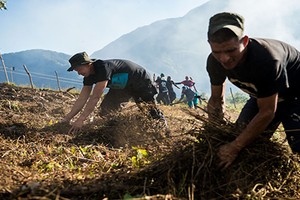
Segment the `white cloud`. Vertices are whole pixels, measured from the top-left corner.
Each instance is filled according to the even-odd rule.
[[[298,24],[297,22],[300,11],[300,1],[296,0],[256,0],[245,0],[241,1],[237,0],[230,0],[230,6],[226,9],[228,10],[239,13],[243,15],[245,19],[245,33],[253,37],[264,37],[277,39],[282,40],[286,42],[291,44],[300,49],[300,43],[295,36],[298,37],[294,32],[295,28],[297,28]]]

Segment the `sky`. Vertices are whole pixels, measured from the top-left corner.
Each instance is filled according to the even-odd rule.
[[[89,54],[101,49],[106,45],[123,35],[132,31],[139,27],[148,25],[158,20],[162,20],[168,18],[174,18],[183,16],[192,9],[208,1],[209,0],[7,0],[6,6],[8,10],[0,10],[0,54],[9,53],[32,49],[40,49],[51,50],[64,53],[71,55],[81,51],[85,51]]]
[[[277,39],[287,42],[300,49],[299,34],[300,26],[299,28],[300,6],[300,0],[242,0],[244,1],[236,0],[230,0],[229,10],[242,14],[245,19],[245,34],[249,35],[253,37],[263,37]]]
[[[157,21],[172,18],[182,17],[191,10],[209,1],[214,4],[211,9],[215,8],[225,1],[228,1],[228,7],[224,8],[224,11],[238,12],[244,16],[245,20],[245,33],[250,37],[262,37],[278,39],[293,45],[300,50],[300,28],[299,24],[300,14],[300,0],[7,0],[7,10],[0,10],[0,53],[4,54],[14,52],[33,49],[42,49],[60,52],[72,55],[78,52],[85,51],[90,55],[106,46],[123,35],[131,32],[140,27],[148,25]],[[205,37],[205,45],[203,49],[204,54],[208,54],[211,51]],[[206,32],[209,16],[207,16],[207,23],[203,29],[203,33],[198,33],[206,36]]]

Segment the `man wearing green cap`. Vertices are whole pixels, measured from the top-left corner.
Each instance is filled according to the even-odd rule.
[[[162,121],[168,130],[166,121],[161,111],[157,108],[154,100],[154,96],[157,92],[155,87],[152,83],[149,75],[145,69],[137,64],[127,60],[116,59],[108,60],[100,60],[90,59],[86,52],[82,52],[76,54],[69,59],[71,66],[67,71],[75,71],[84,77],[83,82],[83,87],[78,98],[70,112],[64,117],[63,122],[68,122],[83,109],[82,113],[79,116],[73,123],[69,133],[77,133],[81,128],[86,118],[92,113],[100,99],[106,87],[110,88],[108,92],[101,103],[99,115],[103,116],[120,109],[123,102],[128,102],[132,97],[140,109],[143,102],[147,105],[144,108],[148,110],[152,118]]]
[[[207,70],[210,78],[211,88],[211,96],[208,102],[208,111],[210,120],[222,119],[224,115],[224,103],[225,83],[226,77],[231,82],[242,90],[250,95],[249,99],[242,110],[237,120],[237,124],[242,127],[239,135],[231,142],[220,147],[218,154],[220,161],[220,167],[227,168],[235,159],[241,150],[255,140],[258,136],[264,132],[274,132],[281,122],[286,132],[287,140],[293,152],[300,152],[300,64],[300,54],[298,50],[291,46],[283,42],[271,39],[251,38],[244,34],[244,19],[240,14],[224,12],[215,15],[210,18],[208,30],[208,41],[212,51],[207,60]]]

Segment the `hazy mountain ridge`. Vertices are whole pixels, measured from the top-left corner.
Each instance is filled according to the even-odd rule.
[[[154,22],[146,26],[140,27],[122,36],[101,49],[90,55],[93,58],[105,59],[118,58],[128,59],[140,64],[146,68],[150,73],[170,75],[174,81],[182,81],[186,75],[191,76],[195,81],[198,90],[202,92],[209,92],[209,83],[207,73],[205,68],[207,56],[210,52],[206,37],[209,16],[227,6],[228,1],[212,0],[192,10],[182,17],[176,18],[171,18]],[[68,73],[66,70],[69,65],[68,60],[71,56],[66,54],[47,50],[29,50],[15,53],[4,54],[3,56],[7,67],[13,66],[19,69],[23,69],[22,65],[25,64],[31,71],[46,74],[54,74],[56,70],[60,76],[74,79],[75,80],[81,80],[76,73]],[[57,88],[56,81],[37,81],[36,79],[35,84],[39,87],[46,84],[50,87]],[[23,82],[28,83],[28,77],[23,77],[22,80],[14,80],[19,84]],[[4,81],[4,75],[0,72],[0,80]],[[73,86],[68,84],[66,87]],[[80,85],[73,85],[77,87]]]
[[[69,66],[68,60],[70,57],[70,55],[58,52],[48,50],[36,49],[32,49],[34,50],[29,50],[18,52],[3,54],[3,58],[6,66],[9,80],[19,85],[30,85],[29,79],[24,69],[23,65],[25,65],[31,74],[33,82],[36,87],[47,87],[56,89],[58,88],[55,71],[61,79],[60,85],[62,88],[66,88],[76,86],[78,87],[79,84],[70,83],[73,81],[79,81],[77,73],[68,73],[67,70]],[[0,75],[0,81],[6,81],[5,74],[1,72]],[[62,80],[65,78],[69,79],[71,80]]]
[[[149,25],[141,27],[129,33],[124,35],[100,50],[95,52],[90,56],[103,59],[114,58],[121,58],[130,59],[144,66],[152,73],[160,74],[162,72],[172,77],[175,81],[179,81],[183,80],[185,75],[191,76],[196,81],[198,90],[208,92],[209,90],[209,83],[207,73],[205,68],[206,64],[206,59],[209,53],[209,48],[206,35],[209,17],[219,10],[227,6],[228,1],[222,1],[212,0],[192,10],[182,17],[177,18],[173,18],[157,21]]]

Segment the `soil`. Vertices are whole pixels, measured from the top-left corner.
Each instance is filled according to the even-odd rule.
[[[73,134],[68,133],[71,126],[65,123],[59,123],[65,114],[69,112],[79,94],[71,92],[35,89],[7,84],[0,84],[1,95],[0,100],[0,169],[1,173],[0,186],[0,199],[63,199],[177,199],[300,199],[300,193],[299,183],[300,179],[299,156],[291,153],[286,145],[282,145],[282,131],[278,133],[280,139],[276,141],[259,141],[243,151],[231,168],[222,173],[217,166],[216,151],[220,145],[229,141],[234,136],[226,134],[232,131],[232,124],[208,124],[204,104],[198,110],[189,110],[185,104],[179,104],[172,106],[159,105],[168,122],[171,132],[169,137],[165,136],[166,131],[157,121],[152,120],[132,103],[125,105],[122,112],[102,118],[97,115],[97,110],[90,116],[85,125],[79,133]],[[232,121],[237,115],[237,111],[231,110],[228,118]]]
[[[123,185],[116,177],[120,176],[129,178],[135,170],[139,170],[149,163],[160,158],[162,154],[169,152],[175,147],[194,139],[183,134],[195,126],[193,117],[186,114],[178,108],[176,112],[171,110],[175,107],[160,106],[169,122],[172,133],[170,138],[165,138],[165,132],[156,121],[151,121],[132,103],[127,104],[122,112],[108,118],[100,118],[95,111],[87,121],[81,132],[75,135],[68,134],[71,125],[58,123],[71,108],[79,94],[68,92],[62,92],[44,89],[35,89],[7,84],[1,84],[0,109],[0,140],[1,144],[0,155],[0,166],[2,177],[0,181],[0,197],[6,199],[23,198],[21,199],[42,198],[56,199],[59,195],[72,199],[92,199],[96,196],[102,195],[103,197],[120,198],[125,195],[136,195],[141,192],[142,184],[131,192],[128,185]],[[81,188],[73,191],[74,186]],[[146,153],[140,155],[140,151]],[[96,180],[97,184],[93,184]]]

